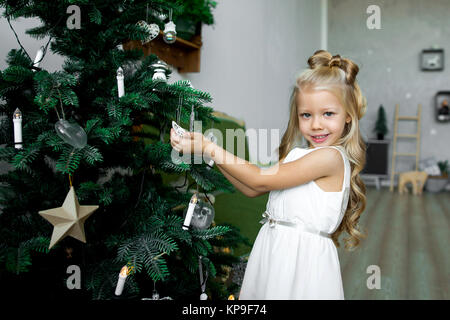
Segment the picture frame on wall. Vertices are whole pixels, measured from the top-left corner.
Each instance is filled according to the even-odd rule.
[[[435,98],[435,110],[436,118],[438,122],[446,122],[450,121],[450,110],[449,112],[450,104],[450,91],[440,91],[436,93]]]
[[[442,71],[444,68],[444,50],[442,49],[424,49],[421,53],[421,69],[424,71]]]

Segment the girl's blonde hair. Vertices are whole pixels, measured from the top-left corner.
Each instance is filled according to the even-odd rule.
[[[339,235],[345,230],[350,237],[344,239],[346,250],[355,249],[359,244],[361,239],[367,237],[358,228],[358,221],[366,206],[366,187],[359,175],[366,163],[366,146],[360,134],[359,121],[366,112],[366,101],[356,81],[356,76],[359,70],[358,66],[351,60],[343,58],[338,55],[332,56],[328,51],[318,50],[308,59],[309,69],[304,70],[298,77],[290,99],[290,116],[288,126],[282,138],[278,151],[280,163],[286,157],[288,153],[302,137],[299,128],[296,99],[298,94],[303,90],[326,90],[333,93],[339,99],[347,114],[351,117],[351,121],[346,123],[342,137],[333,145],[339,145],[345,148],[351,167],[351,173],[349,201],[342,222],[332,235],[332,239],[336,246],[339,247]]]

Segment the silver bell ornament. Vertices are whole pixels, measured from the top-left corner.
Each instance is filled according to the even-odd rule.
[[[215,211],[213,206],[208,202],[201,200],[203,199],[198,199],[195,205],[194,210],[190,224],[191,228],[199,230],[203,230],[208,229],[211,225],[215,215]],[[187,207],[184,211],[184,217],[185,217],[188,209]]]
[[[169,67],[164,61],[158,60],[150,66],[154,73],[152,79],[153,80],[158,80],[162,81],[167,82],[167,78],[166,74],[169,69]]]
[[[57,134],[63,141],[76,148],[80,149],[86,146],[87,142],[87,136],[83,128],[76,123],[71,123],[64,119],[60,119],[55,125],[55,129]]]

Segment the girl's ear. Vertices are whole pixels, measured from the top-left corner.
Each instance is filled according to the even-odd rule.
[[[351,117],[349,116],[347,116],[346,121],[346,123],[350,123],[351,121]]]

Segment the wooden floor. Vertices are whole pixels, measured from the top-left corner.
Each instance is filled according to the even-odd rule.
[[[397,191],[391,193],[388,188],[382,188],[378,190],[372,187],[367,187],[367,207],[360,220],[360,225],[368,230],[368,236],[356,250],[352,252],[344,251],[342,238],[346,236],[341,236],[341,246],[338,250],[340,260],[345,297],[346,300],[375,299],[379,300],[388,299],[449,299],[450,245],[450,192],[434,193],[424,192],[421,197],[410,194],[399,195]],[[380,289],[368,289],[367,281],[375,272],[367,272],[367,268],[372,265],[378,266],[380,270]]]

